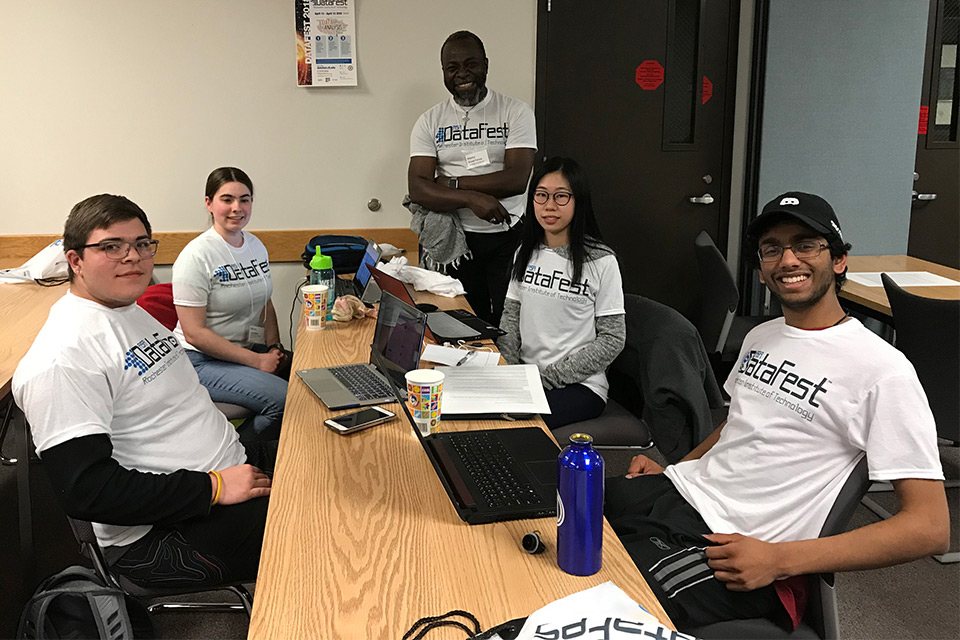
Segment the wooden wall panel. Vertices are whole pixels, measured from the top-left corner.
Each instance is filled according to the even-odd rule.
[[[379,242],[388,243],[406,250],[415,265],[418,248],[418,237],[408,228],[383,228],[375,229],[299,230],[253,230],[254,234],[263,242],[269,253],[271,262],[299,262],[306,243],[315,235],[326,234],[355,235],[373,238]],[[0,268],[19,266],[47,245],[58,239],[60,235],[46,234],[42,235],[0,235]],[[155,263],[159,265],[172,264],[184,246],[200,232],[157,232],[153,236],[160,241]]]

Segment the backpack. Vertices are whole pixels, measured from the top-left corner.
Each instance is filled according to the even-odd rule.
[[[143,604],[116,588],[109,586],[91,569],[75,565],[49,577],[41,583],[23,610],[16,638],[27,640],[70,638],[99,638],[105,640],[129,640],[155,637],[149,615]]]
[[[315,254],[317,245],[321,248],[322,254],[331,256],[335,273],[339,275],[355,273],[361,264],[368,243],[364,238],[357,236],[325,234],[315,236],[306,244],[304,252],[301,256],[305,268],[309,269],[309,262]]]

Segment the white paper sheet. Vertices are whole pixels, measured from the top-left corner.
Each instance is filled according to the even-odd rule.
[[[490,367],[438,367],[445,375],[441,405],[442,413],[460,414],[537,413],[550,413],[537,366],[531,364]]]
[[[498,366],[500,355],[496,352],[460,349],[435,345],[426,345],[420,359],[442,365],[467,367],[490,366]]]
[[[924,271],[911,271],[907,272],[886,272],[898,286],[905,287],[934,286],[960,286],[960,282]],[[847,276],[849,280],[868,287],[883,287],[879,272],[848,272]]]

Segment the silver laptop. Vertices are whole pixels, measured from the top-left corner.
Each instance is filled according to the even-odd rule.
[[[395,401],[395,395],[384,376],[390,376],[396,384],[402,384],[405,373],[418,367],[426,326],[426,314],[404,303],[390,293],[383,293],[381,300],[371,352],[371,362],[375,351],[381,356],[381,367],[366,363],[359,363],[320,368],[297,370],[297,375],[329,409],[336,410]]]

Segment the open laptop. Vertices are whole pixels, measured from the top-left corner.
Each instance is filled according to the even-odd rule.
[[[395,401],[394,386],[387,383],[387,376],[394,376],[403,382],[405,372],[418,368],[426,325],[426,315],[388,293],[382,295],[371,352],[380,356],[376,364],[359,363],[320,368],[297,370],[297,375],[328,408],[336,410]]]
[[[379,261],[381,254],[381,250],[378,244],[373,240],[369,238],[362,261],[352,279],[337,278],[335,289],[335,296],[354,295],[366,303],[376,302],[380,293],[374,282],[371,286],[371,270]]]
[[[472,340],[502,335],[502,331],[476,316],[464,310],[427,311],[427,324],[430,334],[437,343],[454,342],[461,340]],[[373,277],[381,291],[390,293],[409,305],[417,306],[406,284],[397,278],[375,267],[372,271]]]
[[[390,379],[395,397],[441,481],[459,517],[469,524],[480,524],[518,519],[556,516],[556,490],[559,448],[540,427],[528,427],[450,432],[422,436],[414,421],[405,402],[405,383]],[[375,362],[381,362],[384,358],[375,351],[371,354]]]

